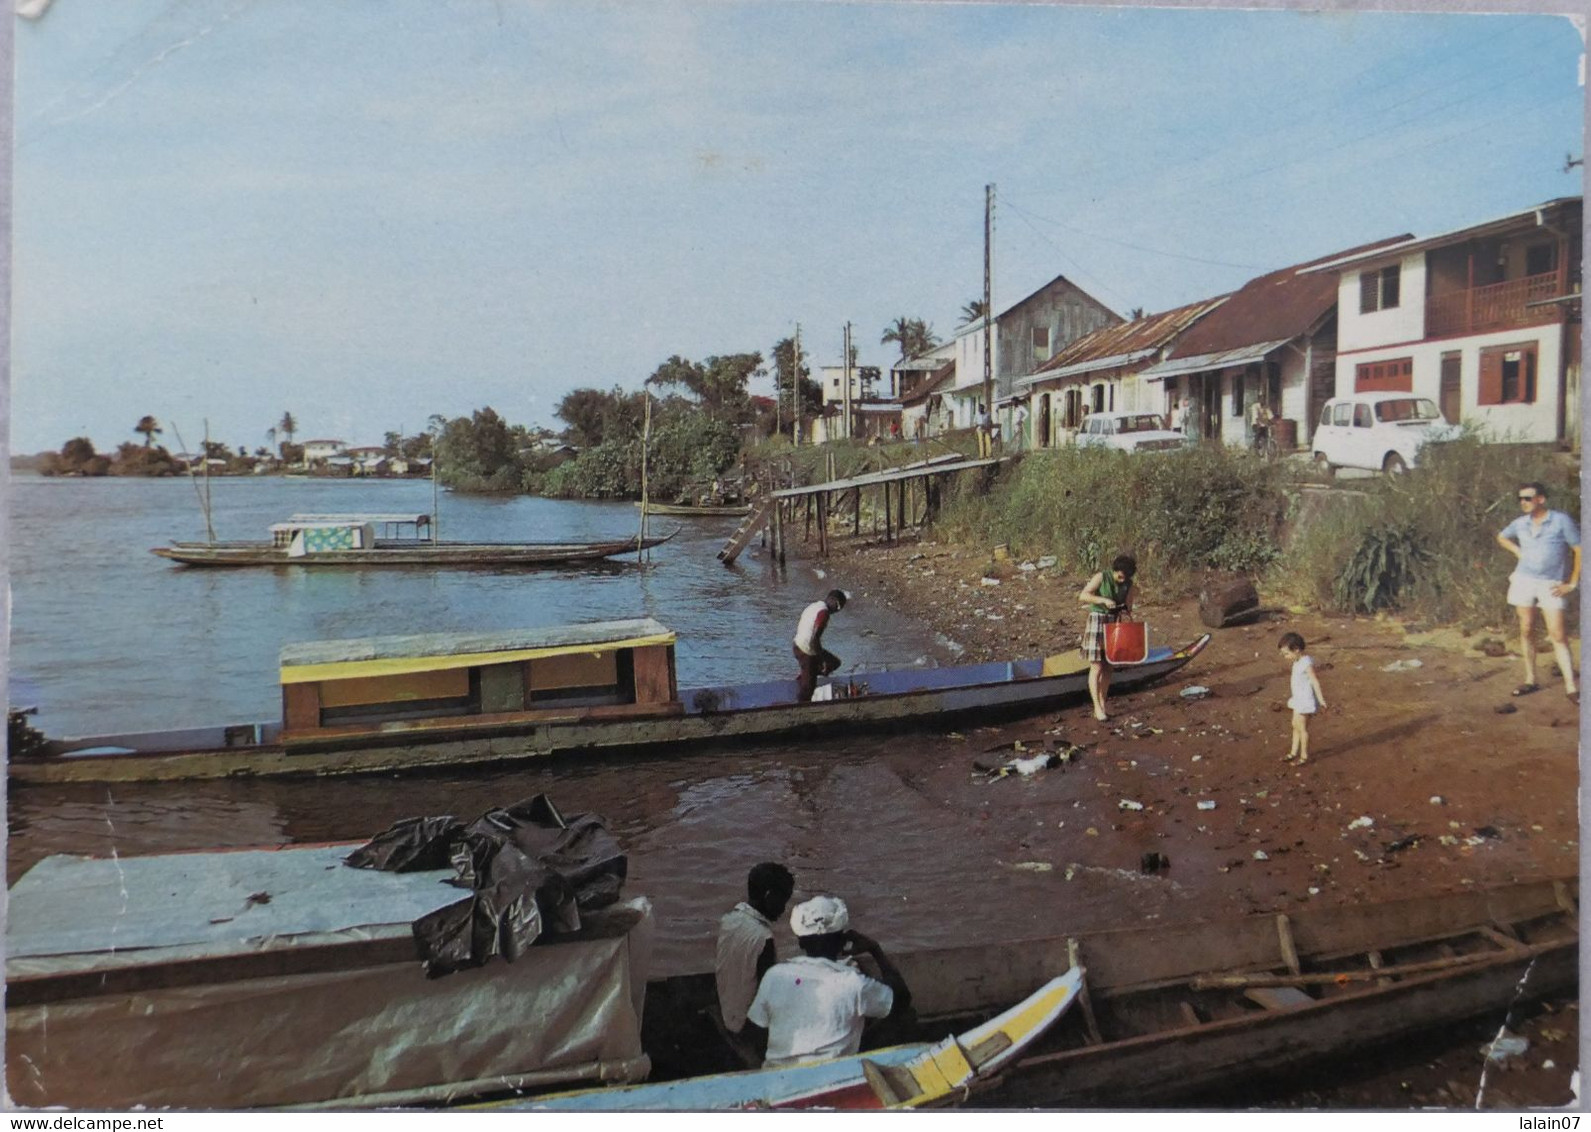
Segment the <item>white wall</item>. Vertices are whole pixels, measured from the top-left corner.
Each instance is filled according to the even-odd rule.
[[[1337,336],[1339,351],[1352,351],[1390,343],[1416,341],[1424,337],[1424,313],[1426,286],[1424,252],[1416,252],[1401,258],[1399,307],[1366,313],[1360,311],[1360,270],[1343,271],[1339,281]],[[1366,270],[1379,271],[1388,264],[1384,262]]]
[[[1439,402],[1441,355],[1458,351],[1461,356],[1461,402],[1463,419],[1476,421],[1492,431],[1497,439],[1549,442],[1556,440],[1562,343],[1562,326],[1550,325],[1510,329],[1462,338],[1451,338],[1373,350],[1338,357],[1335,390],[1338,397],[1352,394],[1357,365],[1392,358],[1413,358],[1412,392]],[[1535,343],[1537,356],[1536,399],[1534,403],[1484,406],[1477,404],[1481,350],[1496,346]]]

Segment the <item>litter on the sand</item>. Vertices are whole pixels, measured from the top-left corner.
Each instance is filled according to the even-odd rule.
[[[1441,805],[1445,804],[1445,799],[1439,795],[1432,795],[1429,800],[1430,804],[1435,805]]]
[[[986,587],[996,587],[1001,584],[1000,579],[986,576],[980,578],[980,584]]]
[[[1423,662],[1416,658],[1408,658],[1392,662],[1382,667],[1381,671],[1391,673],[1412,670],[1423,667]]]
[[[1129,811],[1140,811],[1144,809],[1143,803],[1132,800],[1125,799],[1121,799],[1118,804],[1119,809]]]
[[[1055,567],[1058,561],[1056,556],[1042,556],[1036,562],[1037,569],[1049,569]]]
[[[1529,1049],[1529,1040],[1503,1029],[1490,1043],[1480,1048],[1488,1061],[1500,1063],[1510,1058],[1523,1055]]]
[[[1212,693],[1210,688],[1200,685],[1191,685],[1182,689],[1180,693],[1181,697],[1188,700],[1197,700],[1209,697]]]
[[[975,773],[984,775],[989,780],[1015,775],[1029,777],[1043,770],[1052,769],[1068,764],[1083,750],[1074,744],[1062,743],[1042,752],[1028,756],[1012,758],[1004,763],[996,766],[978,762],[973,763]],[[1012,744],[1015,751],[1024,751],[1028,749],[1020,740]],[[1052,744],[1046,743],[1046,748],[1050,748]]]
[[[1423,835],[1417,834],[1412,834],[1389,843],[1384,848],[1384,853],[1390,855],[1415,846],[1421,841]]]
[[[1374,821],[1370,816],[1366,815],[1358,818],[1350,822],[1347,827],[1350,830],[1364,828],[1369,828],[1374,825]]]
[[[1053,871],[1053,865],[1047,862],[1037,861],[1023,861],[1014,863],[1010,867],[1015,870],[1042,873],[1047,873]]]
[[[1198,810],[1213,810],[1217,808],[1217,803],[1213,800],[1205,800],[1197,803]]]
[[[1253,854],[1253,859],[1260,861],[1265,861],[1269,860],[1269,856],[1264,850],[1255,850]]]

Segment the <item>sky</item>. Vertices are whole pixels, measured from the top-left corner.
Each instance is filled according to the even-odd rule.
[[[1117,312],[1161,310],[1233,290],[1255,275],[1397,233],[1434,234],[1581,192],[1584,96],[1581,31],[1562,16],[1093,8],[1066,4],[443,0],[62,0],[15,28],[11,452],[51,451],[76,435],[112,451],[147,413],[196,448],[198,435],[253,449],[288,411],[298,436],[366,444],[489,405],[511,423],[561,428],[555,406],[574,387],[635,389],[665,359],[770,350],[799,326],[810,364],[838,363],[847,320],[866,364],[890,365],[897,353],[878,339],[896,317],[924,318],[945,339],[982,288],[985,185],[996,185],[993,305],[1000,311],[1062,273]]]

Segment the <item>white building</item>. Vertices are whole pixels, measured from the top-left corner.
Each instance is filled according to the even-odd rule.
[[[1497,440],[1579,443],[1581,199],[1563,198],[1477,225],[1333,260],[1310,269],[1338,275],[1338,316],[1335,391],[1339,396],[1358,391],[1409,391],[1432,398],[1449,421],[1475,421]]]

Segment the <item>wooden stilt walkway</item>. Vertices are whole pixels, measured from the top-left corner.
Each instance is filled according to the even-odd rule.
[[[918,525],[937,508],[940,495],[938,478],[970,470],[994,468],[1006,458],[969,459],[954,452],[943,456],[878,472],[808,486],[776,490],[759,501],[716,556],[728,566],[762,530],[771,531],[773,557],[782,564],[785,557],[785,528],[796,519],[796,508],[805,501],[805,538],[811,538],[815,526],[821,556],[828,553],[828,522],[837,496],[842,507],[850,494],[853,535],[860,535],[862,491],[872,488],[882,491],[884,535],[889,542],[909,526]],[[914,484],[922,490],[921,513],[910,502]],[[874,516],[875,532],[879,513]]]

